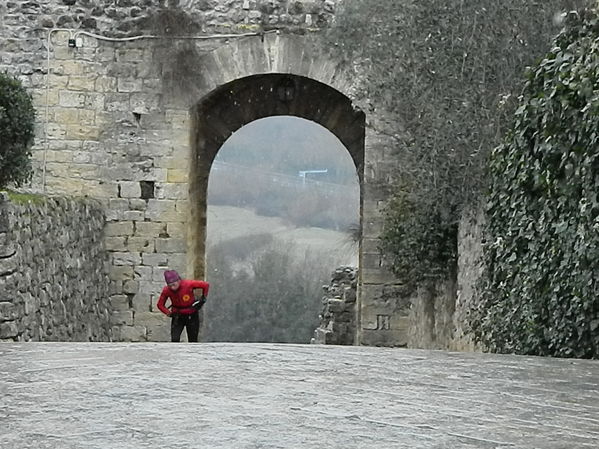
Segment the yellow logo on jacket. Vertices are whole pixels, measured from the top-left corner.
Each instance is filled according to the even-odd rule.
[[[184,295],[182,298],[183,302],[187,302],[190,301],[190,296],[188,295]]]

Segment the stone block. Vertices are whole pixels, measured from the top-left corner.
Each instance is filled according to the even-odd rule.
[[[141,211],[145,211],[147,208],[147,204],[145,200],[143,199],[130,199],[129,202],[129,206],[131,210]]]
[[[169,236],[181,238],[186,238],[187,234],[187,224],[182,222],[169,222],[166,229]]]
[[[135,325],[142,325],[148,327],[153,326],[157,326],[170,325],[170,318],[169,318],[161,312],[151,312],[147,311],[141,312],[135,312]]]
[[[117,78],[117,92],[140,92],[142,89],[142,79],[122,78]]]
[[[153,267],[152,270],[152,278],[153,283],[157,284],[162,283],[160,291],[164,286],[164,271],[168,269],[173,269],[169,266],[167,267]]]
[[[63,107],[83,108],[85,104],[85,94],[78,92],[65,91],[61,91],[59,94],[59,99],[58,104]]]
[[[173,184],[162,184],[158,185],[156,197],[160,199],[167,199],[184,200],[188,199],[189,195],[189,187],[187,183],[175,183]]]
[[[87,109],[92,109],[98,111],[97,118],[97,125],[106,125],[106,122],[101,119],[105,116],[98,112],[103,110],[105,98],[105,94],[91,92],[87,92],[85,101],[84,106]]]
[[[141,211],[129,210],[131,211],[124,211],[122,214],[122,219],[128,221],[143,221],[145,218],[145,212]]]
[[[107,223],[105,227],[105,236],[128,236],[133,235],[134,231],[134,227],[133,222],[129,221],[123,221],[119,222],[115,222]]]
[[[10,257],[8,258],[0,258],[0,275],[4,275],[11,272],[15,271],[17,267],[18,259],[17,257]]]
[[[167,254],[163,253],[143,253],[143,251],[141,255],[142,257],[142,261],[143,265],[146,265],[150,267],[161,266],[167,266],[168,263]]]
[[[123,286],[122,291],[127,294],[135,294],[138,292],[139,288],[139,282],[135,280],[128,280],[123,283]]]
[[[173,253],[168,255],[167,266],[172,269],[176,270],[183,275],[186,273],[186,265],[187,257],[186,253]]]
[[[331,313],[340,313],[345,311],[346,309],[346,305],[344,301],[339,299],[329,299],[327,303],[328,309]]]
[[[383,268],[361,268],[362,276],[362,280],[363,284],[388,284],[398,282],[393,273]]]
[[[112,325],[116,325],[133,326],[133,311],[114,311],[111,315],[111,321]]]
[[[121,48],[116,50],[116,60],[119,61],[128,63],[135,62],[139,62],[145,60],[145,53],[144,49],[137,49],[127,47]],[[130,3],[135,3],[134,1]]]
[[[145,326],[136,326],[129,325],[123,326],[120,330],[120,341],[129,342],[138,342],[147,341],[147,331]]]
[[[5,258],[10,256],[16,253],[16,246],[11,238],[6,232],[8,229],[8,221],[3,221],[0,217],[0,258]]]
[[[113,198],[109,200],[109,207],[110,209],[119,210],[127,210],[129,207],[129,201],[126,199],[121,199]]]
[[[113,265],[117,266],[121,266],[126,265],[133,266],[141,264],[141,258],[140,253],[134,252],[115,252],[111,253]]]
[[[111,280],[120,281],[118,280],[125,281],[131,279],[133,279],[133,275],[134,271],[132,266],[111,266],[109,276]]]
[[[135,317],[137,325],[143,323],[137,320],[140,313],[148,313],[153,309],[152,295],[145,293],[136,293],[132,299],[132,306],[136,313]],[[148,323],[143,322],[144,325]]]
[[[106,237],[104,240],[106,250],[111,251],[127,251],[127,243],[126,245],[127,237]]]
[[[12,321],[9,321],[0,323],[0,339],[5,339],[17,337],[19,332],[19,329],[16,322]]]
[[[162,277],[161,281],[152,281],[151,279],[140,284],[140,289],[138,294],[144,294],[152,297],[151,304],[155,304],[157,300],[160,293],[165,286],[164,280]]]
[[[17,317],[17,311],[16,307],[13,303],[9,302],[0,302],[0,322],[9,321],[14,321]]]
[[[141,266],[137,266],[134,268],[135,278],[136,280],[146,282],[146,281],[150,281],[152,278],[153,267],[152,266],[148,266],[140,265]],[[143,283],[142,285],[139,287],[143,287]]]
[[[348,286],[343,289],[343,293],[342,297],[345,302],[348,303],[355,303],[357,298],[357,294],[356,289]]]
[[[23,295],[24,313],[25,315],[29,315],[33,314],[39,310],[39,299],[34,297],[28,292]]]
[[[88,76],[70,76],[68,80],[67,88],[71,90],[78,91],[94,91],[95,87],[95,78]]]
[[[63,74],[67,75],[71,75],[80,76],[86,74],[88,70],[92,70],[91,69],[90,65],[82,61],[79,61],[71,59],[69,60],[59,61],[59,66]]]
[[[189,173],[189,169],[169,168],[167,171],[167,182],[172,183],[187,183],[188,181]]]
[[[346,323],[349,327],[354,320],[354,312],[352,311],[345,311],[341,313],[336,315],[335,320],[339,322]]]
[[[381,239],[377,238],[364,238],[362,241],[362,251],[368,253],[375,253],[380,252]]]
[[[130,304],[128,296],[124,295],[114,295],[109,298],[110,305],[113,311],[117,312],[126,311],[130,311]]]
[[[367,253],[363,252],[362,257],[361,267],[365,269],[377,269],[383,266],[383,255],[379,252],[371,253]]]
[[[61,140],[65,138],[66,134],[66,127],[62,125],[55,123],[50,123],[47,127],[47,135],[48,139],[53,140]]]
[[[108,93],[106,94],[104,110],[108,112],[130,112],[129,101],[129,94],[125,93]]]
[[[161,107],[161,102],[160,96],[155,94],[139,93],[132,93],[130,100],[130,108],[133,112],[144,114],[148,114],[155,111],[159,111]],[[187,133],[188,139],[189,141],[189,136]]]
[[[95,91],[100,92],[115,92],[117,84],[117,78],[105,76],[101,76],[96,79],[95,84]]]
[[[69,77],[65,75],[62,71],[61,62],[55,61],[56,62],[51,61],[50,65],[51,67],[49,79],[49,83],[52,88],[66,88]]]
[[[32,92],[33,102],[34,106],[38,109],[45,106],[47,101],[48,106],[52,107],[58,105],[59,99],[59,90],[57,89],[51,88],[46,95],[45,89],[44,91],[38,90]]]
[[[121,294],[123,291],[123,282],[122,280],[116,281],[112,280],[110,283],[109,293],[112,295]]]
[[[148,237],[128,237],[126,245],[128,251],[141,252],[150,252],[154,251],[155,247],[154,240]]]
[[[177,201],[176,202],[176,209],[179,214],[180,220],[172,220],[175,221],[181,221],[186,222],[188,218],[190,215],[190,204],[188,200],[179,200]]]
[[[316,344],[330,344],[330,340],[331,332],[325,329],[319,328],[317,328],[314,332],[314,336],[312,340],[311,339],[311,343]]]
[[[176,209],[176,202],[173,200],[169,200],[149,199],[146,212],[146,218],[152,221],[170,222],[171,221],[185,221],[183,218],[184,215]]]
[[[55,107],[57,108],[53,108],[53,112],[54,120],[59,123],[66,124],[77,124],[79,121],[79,110],[73,107],[69,108],[59,107]]]
[[[160,253],[185,253],[187,248],[187,243],[184,239],[178,238],[159,238],[155,240],[156,246],[156,251]]]
[[[158,237],[162,234],[167,230],[167,225],[163,223],[143,222],[135,222],[135,236],[146,237]]]
[[[165,122],[171,124],[173,129],[179,129],[188,130],[190,126],[190,115],[187,110],[170,109],[165,110]]]
[[[189,163],[189,159],[186,155],[182,155],[177,157],[170,157],[158,156],[154,158],[154,166],[165,169],[181,169],[181,167],[188,167],[190,162]],[[160,145],[157,149],[160,150]]]
[[[82,124],[87,125],[94,125],[96,122],[96,111],[91,109],[79,109],[79,120]]]
[[[97,126],[94,126],[78,124],[77,125],[67,126],[66,131],[66,136],[68,139],[83,140],[98,140],[101,132],[101,128]]]
[[[62,151],[48,150],[46,153],[46,158],[47,162],[51,162],[70,163],[70,162],[77,163],[83,163],[87,162],[76,159],[77,153],[73,151]]]
[[[119,192],[121,198],[141,198],[141,188],[139,182],[129,181],[123,181],[119,183]]]
[[[167,320],[165,323],[157,325],[147,327],[147,337],[148,341],[157,342],[166,342],[170,341],[170,326]]]

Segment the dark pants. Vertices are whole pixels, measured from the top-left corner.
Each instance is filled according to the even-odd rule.
[[[200,313],[196,312],[188,315],[180,314],[176,314],[172,315],[171,328],[171,342],[180,342],[180,337],[184,327],[186,328],[187,336],[189,342],[198,342],[199,329],[200,325],[199,314]]]

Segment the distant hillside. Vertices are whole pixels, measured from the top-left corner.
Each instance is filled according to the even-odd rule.
[[[284,242],[293,242],[301,255],[304,251],[315,252],[323,252],[333,257],[341,265],[357,265],[357,247],[351,243],[348,234],[332,230],[312,227],[295,227],[284,222],[280,217],[266,217],[257,215],[251,210],[227,206],[208,206],[207,243],[208,247],[214,246],[215,244],[245,236],[272,234],[275,239]]]

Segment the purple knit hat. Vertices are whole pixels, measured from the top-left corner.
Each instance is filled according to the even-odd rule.
[[[178,271],[172,270],[166,270],[164,273],[164,278],[166,283],[168,284],[173,283],[181,279],[181,278],[177,272]]]

